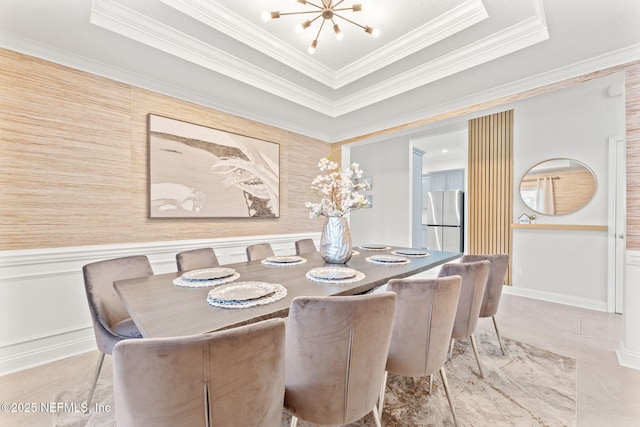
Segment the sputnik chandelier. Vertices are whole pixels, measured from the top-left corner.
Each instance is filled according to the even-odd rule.
[[[318,44],[318,38],[325,24],[330,21],[337,39],[342,40],[344,36],[339,26],[334,19],[339,18],[361,28],[367,33],[376,39],[380,34],[380,30],[372,27],[359,24],[337,12],[344,12],[342,11],[360,12],[369,8],[369,2],[362,3],[355,3],[348,7],[339,7],[346,0],[321,0],[320,4],[305,0],[296,0],[297,3],[310,6],[313,10],[296,12],[264,11],[261,16],[264,22],[279,18],[286,15],[315,14],[315,16],[297,25],[296,30],[301,32],[307,29],[316,21],[321,18],[319,29],[314,39],[308,49],[310,55],[314,53]]]

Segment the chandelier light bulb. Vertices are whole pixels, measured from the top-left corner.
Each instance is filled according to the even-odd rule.
[[[310,54],[314,54],[317,46],[317,40],[314,40],[310,46],[309,45],[308,52]]]
[[[363,29],[365,29],[365,33],[366,32],[372,36],[374,38],[378,38],[380,35],[380,30],[376,28],[372,28],[372,27],[367,26]]]
[[[267,22],[271,20],[271,19],[275,19],[280,18],[280,12],[278,11],[273,11],[269,12],[267,11],[263,11],[261,14],[261,19],[265,22]]]
[[[343,33],[339,27],[338,24],[335,24],[333,28],[336,35],[336,39],[338,40],[342,40],[344,38],[344,34]]]
[[[362,29],[374,38],[380,37],[380,30],[377,28],[366,26],[352,20],[349,16],[344,14],[350,12],[358,12],[371,10],[372,3],[368,0],[361,3],[352,3],[351,6],[343,5],[346,0],[324,0],[319,4],[305,0],[290,0],[288,1],[312,6],[312,10],[301,11],[281,11],[262,12],[261,17],[264,22],[279,18],[283,16],[308,14],[312,14],[310,19],[295,25],[296,32],[300,33],[310,27],[317,21],[319,24],[315,38],[308,48],[310,54],[314,53],[318,45],[318,41],[325,24],[332,26],[337,40],[343,40],[344,34],[342,30],[334,20],[342,20],[346,22]]]
[[[299,34],[300,33],[306,29],[311,25],[311,21],[309,20],[307,20],[297,25],[296,26],[296,30]]]
[[[366,0],[368,1],[364,1],[361,5],[361,11],[368,12],[372,11],[373,9],[373,5],[372,1]]]

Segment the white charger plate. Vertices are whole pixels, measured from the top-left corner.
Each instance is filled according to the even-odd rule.
[[[193,270],[185,272],[180,276],[184,279],[191,281],[214,280],[220,279],[232,276],[236,273],[236,270],[232,268],[222,267],[216,267],[214,268],[210,268]]]
[[[373,261],[387,263],[402,263],[407,261],[407,258],[401,256],[391,255],[374,255],[367,258]]]
[[[365,244],[367,245],[362,245],[359,247],[365,250],[380,251],[384,251],[390,249],[390,246],[381,245],[373,244]]]
[[[212,306],[227,309],[239,309],[248,308],[273,303],[282,299],[287,295],[287,290],[283,285],[261,282],[239,282],[226,285],[222,285],[209,291],[207,298],[208,304]]]
[[[408,256],[414,256],[418,257],[423,256],[429,256],[428,252],[422,250],[416,249],[397,249],[391,252],[392,254]]]
[[[316,279],[323,280],[341,280],[350,279],[356,276],[357,272],[356,270],[350,268],[336,267],[319,267],[313,269],[309,271],[309,275]]]
[[[218,287],[210,291],[208,297],[209,298],[215,301],[222,302],[245,302],[265,298],[271,296],[275,293],[277,287],[272,284],[260,282],[241,282]]]
[[[366,261],[377,264],[384,265],[398,265],[411,263],[409,259],[405,257],[393,255],[374,255],[366,258]]]
[[[270,256],[272,257],[267,257],[265,260],[272,263],[282,263],[284,264],[300,262],[304,259],[303,258],[299,256]]]

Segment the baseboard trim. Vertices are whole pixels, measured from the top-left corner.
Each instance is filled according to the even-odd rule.
[[[602,301],[555,293],[511,286],[503,286],[503,293],[518,296],[541,300],[549,302],[578,307],[588,309],[605,312],[607,311],[607,305],[606,301]]]
[[[11,345],[2,348],[3,357],[0,357],[0,376],[9,374],[42,365],[97,349],[93,329],[93,327],[50,336]]]
[[[621,341],[619,349],[615,351],[616,353],[620,367],[621,366],[633,369],[640,370],[640,353],[627,350],[625,346],[624,341]]]

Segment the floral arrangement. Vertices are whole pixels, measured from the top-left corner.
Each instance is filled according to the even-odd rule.
[[[349,168],[343,171],[339,171],[339,165],[329,158],[322,158],[318,164],[319,169],[327,174],[317,176],[312,182],[311,188],[322,198],[319,203],[306,202],[304,206],[310,210],[310,218],[314,218],[319,216],[336,217],[343,216],[349,212],[367,206],[368,202],[365,195],[361,192],[367,188],[367,183],[359,181],[362,177],[362,173],[357,163],[352,163]]]

